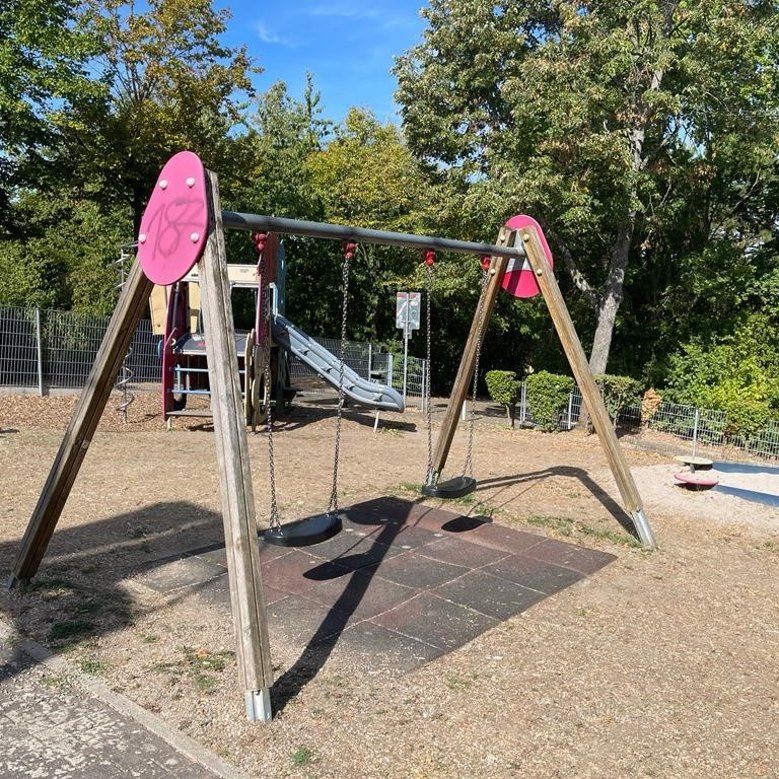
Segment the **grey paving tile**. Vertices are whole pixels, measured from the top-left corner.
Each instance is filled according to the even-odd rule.
[[[144,777],[148,779],[170,779],[173,775],[192,779],[214,779],[214,774],[195,762],[129,716],[119,712],[77,685],[61,686],[45,680],[55,677],[43,667],[27,662],[19,664],[18,673],[2,680],[0,690],[0,778],[5,779],[124,779],[128,777]]]
[[[453,534],[461,540],[485,546],[497,550],[515,554],[524,552],[545,540],[543,536],[490,523],[470,524],[466,521],[473,518],[462,518],[463,522],[458,524],[459,520],[454,520],[450,526],[444,526],[444,530]],[[460,526],[466,527],[461,531]]]
[[[572,569],[584,574],[590,574],[594,573],[616,559],[616,555],[583,547],[552,539],[546,539],[531,547],[524,554],[535,559],[553,563],[560,566]]]
[[[419,667],[445,653],[442,649],[399,633],[372,622],[361,622],[347,628],[340,636],[338,642],[339,651],[343,651],[361,656],[372,668],[384,668],[402,672],[407,672]]]
[[[195,557],[187,557],[164,564],[135,578],[137,582],[158,592],[170,592],[181,588],[199,585],[224,574],[225,570],[223,566]]]
[[[468,568],[425,557],[414,552],[405,552],[382,563],[376,572],[379,577],[420,590],[428,589],[442,584],[467,573]]]
[[[298,595],[290,595],[269,606],[267,610],[269,629],[272,633],[279,633],[295,644],[300,645],[322,641],[343,630],[348,622],[348,615]]]
[[[424,592],[397,608],[373,618],[370,622],[446,651],[460,647],[485,631],[499,624],[498,620],[487,616],[455,603],[451,603],[429,592]]]
[[[513,555],[483,569],[485,572],[504,578],[528,588],[533,589],[548,595],[555,593],[584,578],[583,574],[573,570],[521,555]]]
[[[404,550],[414,549],[415,550],[420,550],[437,541],[443,538],[443,533],[421,527],[409,526],[402,528],[392,541],[390,546]]]
[[[347,614],[354,620],[366,619],[392,608],[416,595],[416,590],[412,587],[393,582],[368,573],[358,571],[337,579],[312,583],[311,587],[301,592],[304,596],[324,605],[331,607]]]
[[[454,581],[445,584],[432,591],[433,594],[452,602],[465,606],[495,619],[505,620],[525,610],[546,597],[543,593],[525,587],[509,580],[480,571],[473,571]]]
[[[500,550],[450,537],[444,537],[418,551],[421,555],[445,562],[470,568],[478,568],[495,562],[508,556],[510,553]]]

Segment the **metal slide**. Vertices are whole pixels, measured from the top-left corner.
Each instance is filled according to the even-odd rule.
[[[340,359],[326,349],[280,314],[276,314],[272,319],[272,334],[278,344],[301,360],[337,390],[339,383]],[[404,401],[402,395],[391,387],[373,382],[362,377],[347,365],[344,365],[344,393],[349,399],[362,406],[373,408],[404,412]]]

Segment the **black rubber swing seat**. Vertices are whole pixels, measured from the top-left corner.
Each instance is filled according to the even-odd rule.
[[[423,495],[444,499],[455,499],[470,494],[476,490],[476,480],[470,477],[463,476],[459,476],[434,485],[424,485],[421,490]]]
[[[265,531],[262,535],[263,540],[267,543],[280,546],[297,547],[309,546],[326,541],[340,532],[343,526],[342,519],[338,513],[325,513],[284,524],[277,528],[271,528]]]

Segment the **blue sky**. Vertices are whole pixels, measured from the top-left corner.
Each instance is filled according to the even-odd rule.
[[[418,14],[426,0],[269,0],[223,0],[215,6],[231,8],[233,16],[229,23],[226,42],[234,46],[244,43],[264,72],[254,80],[256,88],[262,92],[278,81],[286,81],[293,98],[302,98],[307,70],[313,74],[315,87],[321,94],[322,117],[340,121],[352,105],[371,109],[381,121],[397,120],[397,107],[392,97],[397,85],[390,71],[396,57],[421,40],[424,23]]]

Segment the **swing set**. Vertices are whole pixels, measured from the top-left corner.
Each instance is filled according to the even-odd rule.
[[[338,240],[344,245],[343,274],[342,345],[345,338],[348,267],[357,242],[417,248],[425,252],[429,291],[436,250],[482,257],[482,291],[435,448],[429,447],[426,494],[448,489],[440,480],[469,385],[477,370],[483,336],[500,289],[521,297],[542,292],[637,535],[647,549],[657,546],[636,486],[622,452],[551,268],[551,254],[538,225],[529,217],[515,217],[501,229],[495,245],[226,211],[221,211],[217,175],[205,169],[197,155],[185,151],[174,155],[162,169],[140,224],[138,259],[130,273],[23,538],[8,587],[29,581],[37,572],[114,385],[115,379],[155,283],[168,286],[182,279],[198,263],[216,450],[235,641],[247,715],[252,722],[271,719],[270,689],[273,679],[247,438],[231,308],[224,228],[260,233],[292,234]],[[271,509],[271,526],[264,541],[289,545],[329,537],[340,527],[337,487],[341,413],[344,397],[344,359],[340,358],[338,418],[335,441],[333,486],[327,513],[282,526],[277,509]],[[470,444],[464,474],[454,489],[472,489]],[[264,366],[267,371],[270,350],[264,334]],[[272,421],[269,402],[269,441],[272,463]],[[275,484],[271,485],[271,502],[275,505]],[[428,440],[432,445],[432,427],[428,423]],[[266,318],[270,299],[265,291]]]

